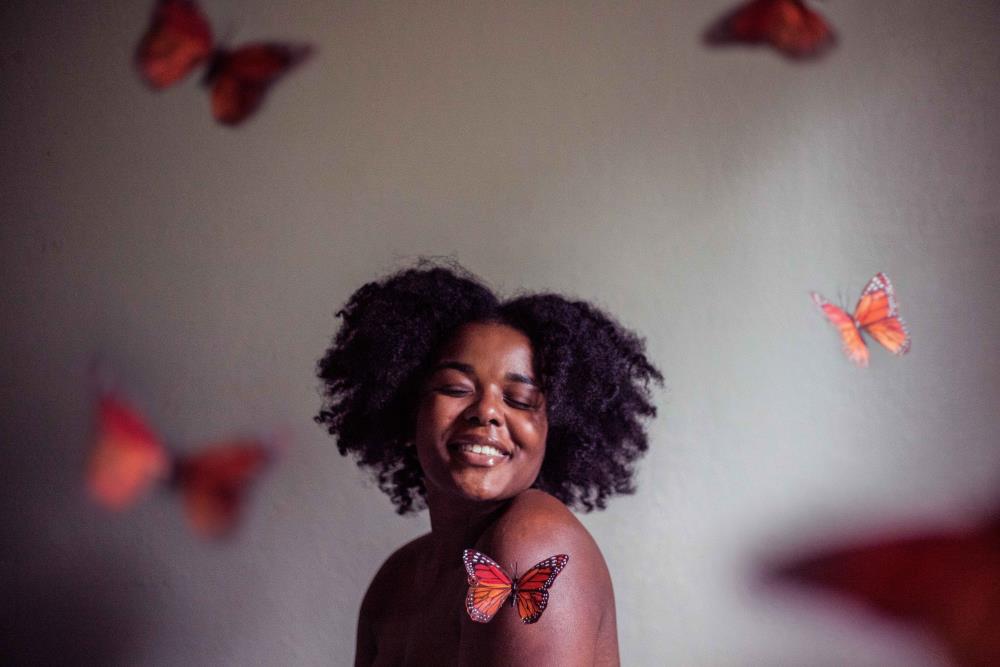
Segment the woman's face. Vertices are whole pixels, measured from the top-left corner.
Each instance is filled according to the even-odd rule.
[[[494,323],[475,323],[462,326],[442,351],[424,386],[416,417],[415,444],[429,494],[461,497],[468,500],[485,501],[511,498],[531,486],[539,473],[544,456],[547,431],[546,405],[534,369],[531,343],[523,333],[506,325]]]

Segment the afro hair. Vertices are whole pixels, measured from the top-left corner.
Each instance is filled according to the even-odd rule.
[[[478,279],[460,267],[425,263],[360,287],[337,314],[344,322],[317,367],[325,399],[316,420],[335,436],[341,455],[354,455],[359,466],[372,470],[380,488],[389,495],[401,515],[426,507],[423,477],[414,448],[410,446],[421,385],[436,359],[436,353],[464,323],[499,322],[522,331],[531,342],[542,389],[546,399],[549,428],[544,461],[535,485],[576,510],[603,509],[611,495],[633,493],[634,462],[649,448],[643,420],[657,414],[650,398],[650,384],[663,382],[661,374],[646,357],[642,340],[595,306],[554,294],[533,294],[502,301]]]

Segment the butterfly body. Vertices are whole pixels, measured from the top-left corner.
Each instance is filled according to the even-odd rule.
[[[159,90],[178,82],[199,66],[208,64],[202,83],[211,89],[212,115],[223,124],[236,125],[248,118],[260,105],[268,89],[293,67],[303,61],[312,52],[309,46],[267,42],[250,43],[233,49],[216,46],[209,22],[193,0],[160,0],[154,12],[152,20],[136,51],[136,64],[141,76],[151,88]]]
[[[519,577],[512,577],[498,564],[486,555],[471,549],[463,551],[463,562],[468,575],[469,588],[466,597],[466,610],[472,620],[479,623],[488,623],[509,598],[512,607],[516,608],[523,623],[530,624],[537,622],[547,606],[549,598],[549,590],[558,575],[568,562],[570,556],[563,554],[551,556],[536,564]]]
[[[869,351],[860,332],[865,332],[894,354],[901,355],[909,351],[911,344],[910,336],[905,324],[899,315],[893,286],[887,275],[880,272],[871,279],[863,290],[853,314],[829,302],[818,293],[812,292],[811,297],[840,335],[844,351],[848,358],[857,365],[863,367],[868,365]]]

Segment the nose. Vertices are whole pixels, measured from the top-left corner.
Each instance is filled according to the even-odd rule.
[[[501,409],[498,400],[487,391],[479,395],[477,399],[473,403],[469,405],[464,414],[465,419],[476,425],[490,425],[499,427],[503,425],[503,418]]]

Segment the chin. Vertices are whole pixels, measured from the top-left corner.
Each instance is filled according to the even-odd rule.
[[[502,491],[490,488],[476,487],[460,486],[457,490],[459,495],[473,502],[484,502],[503,500],[506,496]]]
[[[474,482],[470,480],[454,479],[455,492],[462,497],[474,502],[486,502],[503,500],[511,496],[508,489],[504,487],[489,483],[488,480],[478,480]]]

